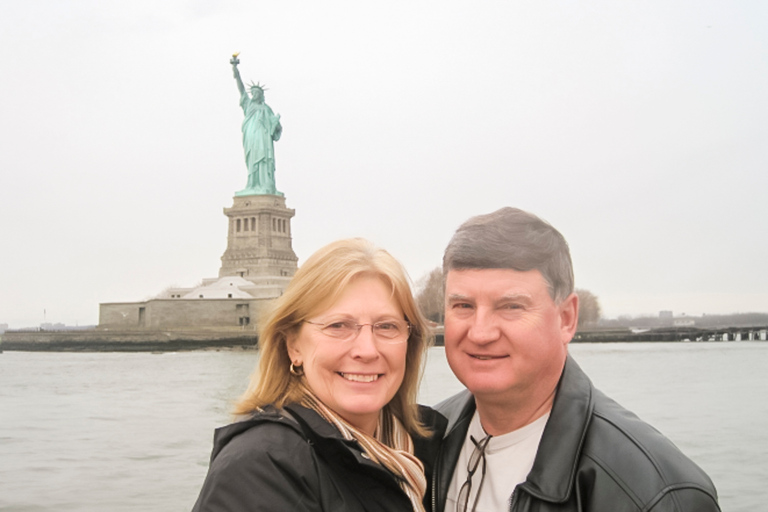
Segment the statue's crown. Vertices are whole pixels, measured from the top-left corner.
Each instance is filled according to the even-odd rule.
[[[263,92],[267,90],[266,86],[258,83],[254,83],[252,80],[251,83],[250,82],[249,87],[251,90],[255,88],[260,90]]]

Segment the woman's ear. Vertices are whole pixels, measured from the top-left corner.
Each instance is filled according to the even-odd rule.
[[[301,351],[299,347],[298,338],[298,334],[295,332],[290,332],[286,337],[286,345],[289,357],[292,363],[297,366],[301,366],[303,363],[303,357]]]

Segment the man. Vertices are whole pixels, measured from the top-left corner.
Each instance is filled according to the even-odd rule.
[[[588,511],[592,512],[655,511],[720,511],[715,488],[707,475],[655,429],[594,388],[588,378],[568,354],[567,346],[577,329],[578,298],[574,292],[572,264],[567,243],[557,230],[532,214],[514,208],[504,208],[493,213],[472,218],[458,229],[445,251],[443,265],[445,280],[445,348],[449,365],[467,390],[436,406],[448,422],[432,480],[431,499],[435,511]]]

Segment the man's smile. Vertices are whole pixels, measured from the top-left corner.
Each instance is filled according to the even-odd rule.
[[[509,357],[508,355],[493,355],[471,354],[467,354],[471,357],[475,359],[484,360],[492,360],[501,359]]]

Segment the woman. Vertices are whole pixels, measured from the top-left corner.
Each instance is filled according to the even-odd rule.
[[[334,242],[316,252],[302,265],[261,326],[259,367],[247,391],[236,405],[235,412],[247,419],[217,430],[210,469],[193,511],[377,511],[424,511],[422,503],[426,484],[423,466],[414,455],[414,442],[431,449],[415,403],[423,357],[428,341],[428,327],[415,304],[403,267],[388,253],[359,238]]]

